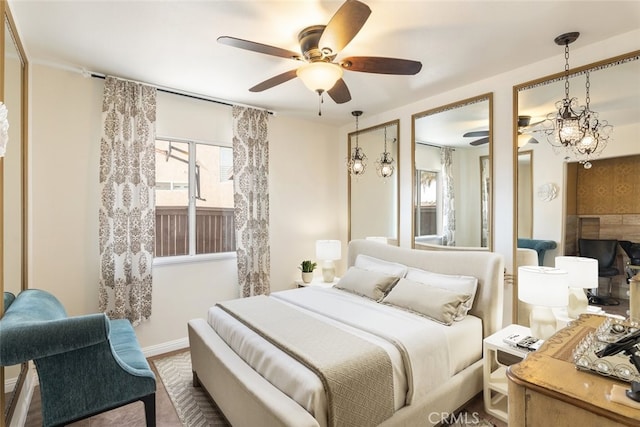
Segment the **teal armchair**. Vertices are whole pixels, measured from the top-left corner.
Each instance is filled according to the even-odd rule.
[[[63,425],[140,400],[144,402],[147,427],[155,427],[155,401],[156,379],[141,350],[131,324],[126,320],[110,320],[103,314],[68,317],[62,305],[53,295],[41,290],[31,289],[19,293],[0,320],[0,366],[7,366],[33,360],[39,375],[43,423],[45,427]]]

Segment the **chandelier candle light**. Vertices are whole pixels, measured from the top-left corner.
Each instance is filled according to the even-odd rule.
[[[358,144],[359,135],[358,124],[358,118],[362,115],[362,111],[357,110],[352,112],[352,114],[356,119],[355,146],[352,151],[350,156],[347,161],[347,164],[349,172],[352,176],[358,176],[364,174],[366,166],[366,160],[367,158],[362,149]]]
[[[394,170],[394,160],[391,156],[391,153],[387,151],[387,129],[385,125],[384,132],[384,150],[380,157],[376,162],[376,170],[379,176],[383,178],[388,178],[393,174]],[[394,137],[393,142],[397,141]]]
[[[587,169],[591,168],[591,160],[599,156],[606,144],[613,127],[604,120],[599,120],[598,114],[590,109],[590,96],[589,92],[590,84],[588,70],[586,74],[586,106],[579,106],[577,98],[571,98],[569,92],[569,78],[570,74],[569,63],[569,45],[579,38],[579,32],[570,32],[559,36],[554,39],[556,44],[565,46],[565,95],[564,99],[556,103],[557,112],[549,114],[542,130],[547,136],[548,142],[553,146],[554,150],[563,148],[570,153]]]
[[[551,145],[556,148],[570,148],[578,144],[584,135],[584,132],[580,125],[580,121],[584,113],[584,106],[578,106],[578,102],[577,98],[571,98],[569,90],[569,44],[574,42],[579,36],[579,32],[571,32],[559,36],[554,39],[556,44],[565,46],[565,95],[564,99],[556,103],[557,112],[548,115],[548,119],[552,125],[546,132],[548,136],[548,140]]]
[[[590,109],[590,76],[588,70],[586,73],[586,103],[581,122],[581,127],[584,135],[582,139],[575,145],[574,150],[579,160],[583,165],[586,170],[592,167],[590,160],[598,157],[606,146],[613,128],[606,120],[599,120],[599,114]]]

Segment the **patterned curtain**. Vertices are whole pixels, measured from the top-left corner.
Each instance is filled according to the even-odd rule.
[[[155,229],[155,146],[156,88],[107,76],[104,88],[102,115],[103,123],[100,164],[101,203],[99,214],[100,269],[99,296],[99,308],[111,318],[127,318],[135,325],[150,318],[151,312],[152,278],[152,265],[154,253]]]
[[[440,152],[441,156],[441,162],[443,182],[443,245],[450,246],[455,246],[455,232],[456,228],[455,219],[455,205],[454,182],[452,170],[453,156],[453,149],[449,148],[441,148]]]
[[[269,205],[268,172],[269,150],[267,137],[268,115],[267,111],[235,106],[232,113],[233,119],[233,165],[234,187],[234,218],[236,234],[238,276],[241,296],[245,297],[270,293]]]

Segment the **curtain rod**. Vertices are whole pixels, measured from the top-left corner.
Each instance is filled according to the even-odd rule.
[[[158,91],[170,94],[177,95],[199,100],[211,102],[231,107],[236,106],[240,106],[258,109],[267,111],[268,114],[275,115],[275,112],[259,107],[234,103],[213,98],[202,95],[190,93],[178,90],[133,80],[120,78],[120,79],[151,86],[157,89]],[[100,73],[87,71],[83,70],[83,74],[90,77],[102,79],[106,79],[107,75]]]

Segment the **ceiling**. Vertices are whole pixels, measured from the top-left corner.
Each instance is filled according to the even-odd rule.
[[[300,62],[239,49],[217,43],[218,36],[227,35],[299,52],[297,34],[307,26],[327,23],[343,1],[303,0],[275,1],[264,0],[218,1],[8,0],[30,62],[112,75],[234,103],[265,108],[280,114],[342,126],[352,121],[351,110],[363,110],[365,114],[377,114],[476,81],[547,58],[558,56],[559,69],[563,64],[562,51],[552,40],[558,35],[570,31],[581,31],[581,37],[574,45],[585,45],[636,29],[640,26],[640,1],[479,1],[363,0],[373,11],[363,28],[338,56],[384,56],[422,61],[422,70],[415,76],[393,76],[346,71],[343,77],[351,92],[352,101],[337,105],[326,95],[322,107],[322,116],[318,116],[318,96],[295,79],[260,93],[250,93],[249,88],[273,76],[298,67]]]

